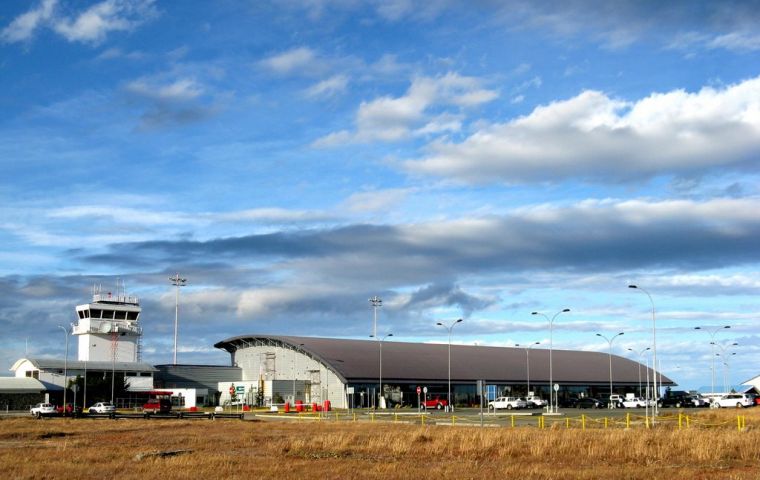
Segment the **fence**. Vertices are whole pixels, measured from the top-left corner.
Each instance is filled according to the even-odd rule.
[[[693,416],[682,413],[655,417],[636,415],[628,413],[623,417],[594,417],[585,415],[557,417],[551,416],[523,416],[509,415],[497,422],[492,419],[482,419],[478,416],[468,416],[432,417],[428,414],[399,412],[380,413],[376,412],[343,412],[335,411],[330,413],[324,412],[273,413],[266,415],[301,421],[368,422],[399,423],[425,425],[483,426],[503,428],[572,429],[635,429],[670,428],[679,430],[695,428],[708,429],[720,428],[724,429],[729,428],[744,432],[747,428],[746,415],[738,415],[724,419],[706,418],[698,415]]]

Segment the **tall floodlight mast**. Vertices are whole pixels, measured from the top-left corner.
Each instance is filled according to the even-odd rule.
[[[373,327],[371,337],[377,339],[377,309],[382,306],[382,299],[377,296],[373,296],[369,301],[373,309]]]
[[[178,316],[179,294],[180,287],[185,286],[187,281],[185,278],[181,278],[178,273],[173,277],[169,277],[169,279],[176,288],[175,299],[175,311],[174,334],[174,343],[173,360],[173,364],[176,365],[177,363],[178,329]]]

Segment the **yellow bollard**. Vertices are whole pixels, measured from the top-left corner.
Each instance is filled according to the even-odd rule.
[[[394,413],[394,423],[398,423],[398,414],[396,413]]]
[[[564,419],[566,420],[566,428],[570,429],[570,419],[568,418]]]
[[[421,415],[421,425],[423,425],[424,427],[425,421],[425,416],[423,415]]]
[[[455,417],[453,414],[451,418],[452,422],[452,425],[456,424],[455,423]]]
[[[356,414],[354,411],[353,416],[353,421],[356,422]]]
[[[515,418],[513,414],[511,417],[511,427],[514,428],[515,426]]]
[[[689,428],[690,428],[690,418],[687,414],[685,417],[686,423],[686,427]]]
[[[679,411],[678,418],[678,429],[681,430],[682,428],[682,415]]]
[[[375,414],[373,411],[370,415],[371,419],[371,423],[374,423],[375,419]]]
[[[608,418],[606,417],[604,417],[604,427],[605,429],[608,428]]]
[[[627,413],[626,416],[626,429],[629,429],[630,427],[630,413]]]
[[[649,417],[647,416],[645,420],[645,424],[647,429],[649,429],[650,428],[649,423]]]
[[[582,425],[582,430],[585,430],[586,424],[586,418],[584,414],[581,415]]]

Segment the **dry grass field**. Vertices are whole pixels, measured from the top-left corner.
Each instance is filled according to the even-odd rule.
[[[0,420],[0,479],[96,478],[153,479],[168,480],[190,478],[332,479],[353,478],[423,478],[616,479],[760,479],[760,408],[740,412],[746,416],[746,429],[737,431],[735,411],[701,412],[691,428],[681,430],[663,425],[651,430],[618,428],[568,429],[557,426],[541,430],[535,427],[491,428],[410,425],[360,422],[356,423],[217,420],[36,420],[24,418]],[[153,453],[186,450],[175,455],[152,455]],[[709,428],[693,425],[718,424]]]

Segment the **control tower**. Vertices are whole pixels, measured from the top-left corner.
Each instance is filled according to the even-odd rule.
[[[142,331],[139,325],[139,319],[141,311],[138,298],[134,296],[128,296],[123,290],[119,292],[118,285],[116,295],[110,292],[104,293],[99,285],[93,288],[92,302],[76,306],[77,321],[73,326],[73,334],[78,336],[78,361],[87,361],[132,362],[140,362],[140,342]]]

